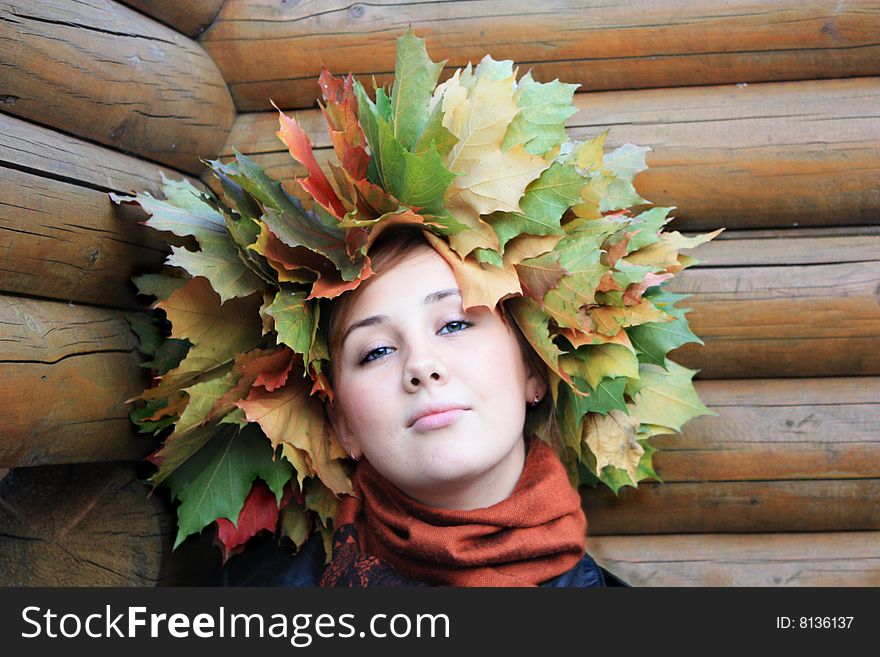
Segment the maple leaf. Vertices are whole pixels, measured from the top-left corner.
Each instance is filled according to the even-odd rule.
[[[240,513],[234,523],[225,517],[217,519],[218,532],[217,539],[223,551],[223,558],[224,562],[249,540],[261,531],[269,531],[274,533],[279,517],[279,509],[275,494],[264,483],[257,479],[253,485],[245,500]]]
[[[590,322],[590,330],[607,336],[616,336],[622,328],[631,327],[646,323],[671,321],[675,319],[652,304],[649,298],[643,298],[641,302],[634,306],[619,307],[613,306],[601,306],[592,308],[587,312]]]
[[[189,280],[185,277],[178,277],[161,274],[142,274],[144,275],[135,276],[131,279],[137,288],[139,294],[156,297],[159,300],[167,299],[175,290],[185,284]]]
[[[533,80],[529,72],[520,79],[514,96],[516,103],[521,109],[507,129],[502,144],[502,149],[507,149],[514,145],[523,144],[527,152],[534,155],[543,155],[566,140],[565,123],[577,110],[572,106],[573,94],[579,85],[562,83],[557,80],[547,83],[539,83]]]
[[[592,170],[598,170],[603,165],[603,159],[604,145],[608,132],[607,130],[599,135],[589,140],[577,142],[571,145],[571,149],[569,155],[565,158],[566,163],[572,164],[581,172],[585,174]]]
[[[507,307],[523,334],[539,356],[550,368],[554,374],[574,388],[574,383],[571,377],[560,365],[559,359],[563,352],[559,348],[552,340],[549,328],[549,318],[533,300],[525,297],[520,297],[507,300]]]
[[[596,472],[601,472],[605,467],[610,465],[626,471],[633,483],[638,481],[636,470],[645,450],[636,439],[639,422],[620,410],[611,410],[607,414],[589,413],[585,418],[583,424],[583,440],[596,459]]]
[[[434,248],[451,266],[462,295],[462,305],[465,310],[475,306],[485,306],[492,310],[500,300],[509,296],[522,293],[518,276],[513,266],[499,267],[489,264],[481,264],[472,255],[463,259],[449,247],[445,240],[425,231],[424,236]]]
[[[514,75],[503,79],[493,79],[490,74],[482,74],[479,66],[471,89],[464,85],[458,72],[445,85],[442,101],[444,126],[458,141],[447,156],[447,167],[458,176],[449,187],[446,199],[447,206],[454,217],[483,237],[483,242],[471,242],[476,237],[467,232],[449,238],[453,248],[463,257],[475,248],[493,248],[500,251],[500,245],[494,233],[486,233],[479,216],[497,211],[521,212],[519,201],[529,184],[552,164],[538,156],[530,154],[520,145],[502,151],[501,146],[509,124],[520,111],[514,99]]]
[[[666,427],[678,432],[687,421],[701,415],[716,415],[699,400],[691,380],[698,371],[685,368],[667,359],[665,368],[651,364],[640,364],[640,373],[637,390],[632,396],[631,414],[641,422]]]
[[[177,368],[160,377],[160,385],[143,393],[142,397],[146,399],[164,396],[193,382],[198,375],[231,362],[237,354],[255,347],[261,340],[258,310],[258,301],[251,297],[230,300],[221,305],[219,297],[205,278],[199,277],[192,279],[176,290],[165,300],[156,303],[154,307],[164,310],[168,319],[172,324],[171,338],[187,339],[192,345],[186,356]]]
[[[301,127],[297,121],[287,116],[276,106],[279,113],[279,120],[280,130],[276,132],[276,136],[287,146],[292,157],[307,169],[308,175],[305,179],[298,179],[299,184],[309,195],[329,212],[339,219],[344,216],[345,211],[339,198],[314,156],[311,142],[307,134]]]
[[[535,180],[529,184],[520,202],[522,212],[497,212],[487,216],[485,220],[489,223],[498,236],[502,251],[508,241],[523,233],[538,235],[564,234],[560,221],[565,211],[580,198],[580,191],[584,183],[583,177],[571,166],[554,163]]]
[[[328,129],[332,145],[339,161],[346,173],[354,180],[363,180],[366,175],[369,157],[364,147],[367,141],[357,120],[358,110],[352,75],[350,74],[343,80],[335,78],[326,68],[322,68],[319,81],[325,105],[321,108],[328,124]]]
[[[536,258],[537,262],[543,264],[544,260],[558,258],[559,265],[567,272],[560,279],[557,286],[547,291],[542,301],[544,309],[556,322],[559,326],[577,329],[585,328],[581,308],[595,302],[595,292],[606,268],[600,263],[601,251],[590,236],[583,236],[577,233],[562,240],[552,254]],[[536,261],[528,261],[534,265]]]
[[[307,221],[299,222],[292,221],[283,214],[270,209],[263,216],[263,221],[267,227],[281,242],[290,247],[303,247],[327,258],[335,265],[344,281],[353,281],[363,276],[366,265],[362,257],[353,261],[347,256],[345,233],[337,227],[331,227],[316,218],[310,217]],[[322,274],[329,276],[329,272],[321,270]]]
[[[413,152],[429,118],[429,103],[440,74],[446,62],[435,63],[428,57],[424,40],[416,36],[408,29],[405,34],[397,39],[395,75],[395,81],[392,87],[390,103],[394,138],[408,151]]]
[[[280,502],[284,486],[291,476],[293,468],[283,459],[273,459],[273,451],[257,426],[249,425],[240,431],[226,424],[216,435],[172,473],[165,481],[174,498],[181,501],[178,511],[178,531],[174,549],[189,535],[200,531],[208,524],[219,518],[237,519],[254,480],[258,477],[267,483]]]
[[[266,312],[273,317],[279,341],[289,346],[294,352],[304,355],[308,355],[317,329],[317,318],[304,292],[282,288],[276,295],[272,304],[268,307]]]
[[[122,197],[111,193],[111,198],[116,202],[137,202],[151,216],[144,224],[158,231],[170,232],[180,237],[194,237],[200,249],[196,252],[180,246],[172,246],[166,264],[183,268],[191,275],[205,277],[220,296],[222,301],[235,297],[247,296],[261,289],[263,283],[239,257],[237,248],[229,236],[224,218],[201,193],[186,180],[178,181],[166,179],[163,174],[163,190],[166,196],[165,200],[156,199],[146,192],[138,194],[134,197]]]
[[[281,511],[280,528],[282,534],[290,539],[298,549],[304,545],[310,534],[312,529],[312,525],[309,515],[303,507],[299,504],[290,503]]]
[[[585,379],[592,388],[596,388],[604,378],[628,377],[635,378],[639,377],[638,360],[635,353],[624,346],[616,344],[601,344],[593,346],[582,347],[573,352],[562,357],[562,366],[569,374]]]
[[[603,161],[603,168],[615,176],[608,183],[606,192],[602,196],[599,206],[601,212],[609,212],[641,204],[647,202],[636,191],[633,185],[633,179],[636,174],[646,169],[645,155],[652,149],[645,147],[639,147],[632,144],[625,144],[614,151],[605,155]]]
[[[253,388],[246,399],[236,404],[244,411],[249,422],[258,422],[274,447],[283,443],[290,445],[303,452],[308,460],[309,466],[336,494],[351,492],[351,484],[338,459],[344,454],[335,436],[328,432],[321,401],[310,395],[310,388],[303,379],[301,371],[288,379],[286,386],[270,392],[260,388]]]

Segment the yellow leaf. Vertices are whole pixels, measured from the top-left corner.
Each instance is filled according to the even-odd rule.
[[[643,299],[638,305],[626,307],[602,306],[594,308],[588,311],[588,315],[591,320],[591,330],[607,336],[614,336],[618,334],[621,328],[652,322],[664,322],[673,321],[675,318],[665,313],[652,304],[648,299]]]
[[[637,482],[636,471],[644,449],[636,440],[639,422],[622,411],[614,409],[603,415],[599,413],[589,413],[584,420],[582,439],[596,458],[596,472],[600,473],[605,466],[610,465],[626,471],[633,483]]]
[[[588,141],[578,143],[572,153],[576,167],[583,172],[593,169],[598,169],[603,164],[603,153],[605,140],[608,132],[607,130],[601,134]]]
[[[480,264],[472,255],[463,259],[448,246],[445,241],[429,232],[425,231],[425,236],[434,248],[451,265],[462,295],[462,305],[465,310],[475,306],[485,306],[493,310],[499,301],[509,296],[522,294],[519,278],[512,263],[501,268],[488,264]]]
[[[286,385],[270,392],[258,387],[252,389],[247,399],[238,402],[237,406],[244,411],[249,422],[257,422],[271,442],[273,447],[288,444],[304,452],[312,469],[335,494],[351,493],[351,485],[339,461],[332,458],[331,436],[326,426],[321,401],[309,395],[309,387],[299,374],[292,372]],[[297,455],[291,452],[289,459],[293,463]]]
[[[145,391],[141,398],[149,399],[168,395],[172,391],[192,384],[198,375],[230,362],[237,354],[254,348],[261,340],[261,327],[258,313],[259,299],[254,295],[242,298],[234,298],[221,305],[220,298],[205,278],[195,277],[177,289],[165,300],[156,303],[154,307],[163,309],[172,325],[171,338],[189,339],[193,345],[177,368],[162,376],[160,385]]]
[[[505,265],[516,265],[522,263],[524,259],[535,258],[551,251],[563,237],[562,235],[540,235],[523,234],[514,238],[505,246],[505,250],[503,258]]]
[[[443,125],[459,140],[449,153],[446,163],[448,169],[457,175],[447,191],[446,204],[452,216],[477,232],[480,239],[460,233],[449,238],[453,249],[463,257],[475,248],[491,248],[499,252],[500,246],[493,230],[478,217],[496,211],[520,212],[519,201],[528,185],[550,166],[551,162],[541,157],[530,154],[520,145],[502,152],[501,146],[507,128],[519,111],[514,96],[515,76],[498,80],[485,76],[477,76],[470,89],[461,82],[460,76],[456,75],[446,83],[442,103],[444,114]]]

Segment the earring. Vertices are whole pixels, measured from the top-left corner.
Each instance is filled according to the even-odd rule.
[[[534,398],[530,403],[529,401],[530,406],[537,406],[540,401],[540,395],[536,394]]]

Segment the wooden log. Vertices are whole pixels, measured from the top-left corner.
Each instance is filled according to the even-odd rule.
[[[13,297],[0,297],[0,371],[0,416],[5,421],[0,437],[0,467],[14,467],[46,464],[140,459],[156,447],[155,439],[137,435],[128,417],[129,409],[124,401],[140,393],[148,382],[136,352],[136,340],[121,312]]]
[[[130,280],[132,275],[159,269],[169,249],[152,231],[139,223],[147,216],[137,208],[116,206],[105,192],[10,169],[0,179],[0,267],[3,271],[0,287],[4,293],[27,294],[46,298],[132,308],[137,307],[136,290]]]
[[[758,586],[762,587],[805,586],[839,587],[880,586],[880,532],[829,532],[817,533],[719,535],[607,536],[588,538],[587,551],[601,564],[633,586]]]
[[[203,170],[199,157],[213,157],[225,141],[236,114],[223,79],[210,57],[196,42],[112,0],[87,0],[75,3],[53,0],[37,3],[22,0],[3,0],[0,15],[0,90],[3,96],[2,111],[195,174]]]
[[[556,79],[580,84],[583,90],[600,90],[843,77],[880,74],[880,44],[876,43],[880,22],[877,0],[857,0],[835,5],[817,0],[757,3],[752,0],[707,0],[670,4],[649,1],[589,3],[563,0],[551,4],[509,0],[402,3],[389,0],[353,4],[349,1],[280,3],[275,0],[244,0],[227,3],[201,41],[223,72],[240,112],[268,109],[270,97],[281,107],[311,107],[319,93],[315,81],[323,64],[336,74],[353,72],[367,80],[374,74],[380,84],[388,83],[395,64],[395,39],[409,27],[427,40],[428,52],[436,60],[448,59],[446,73],[490,53],[495,59],[512,59],[542,82]]]
[[[777,532],[855,531],[880,529],[880,507],[875,503],[880,491],[880,479],[870,479],[831,479],[815,480],[660,483],[642,482],[637,489],[622,488],[618,498],[607,488],[596,489],[582,488],[581,494],[592,535],[621,534],[736,533]]]
[[[628,142],[653,148],[647,159],[650,168],[635,179],[638,192],[657,205],[676,206],[676,228],[686,230],[815,226],[877,224],[880,204],[880,78],[850,79],[584,94],[575,94],[576,113],[568,122],[571,134],[585,139],[609,130],[606,143],[609,149]],[[220,156],[231,157],[233,146],[253,158],[294,192],[293,177],[305,175],[276,136],[278,117],[275,111],[238,117]],[[327,128],[317,110],[288,112],[302,122],[317,150],[316,156],[322,163],[331,157]]]
[[[201,549],[197,560],[187,544],[172,555],[171,548],[176,530],[174,516],[167,499],[160,495],[148,496],[148,489],[137,477],[131,464],[106,463],[14,469],[0,484],[0,521],[0,586],[152,586],[164,584],[196,584],[219,562],[218,555]]]
[[[573,134],[593,135],[608,129],[607,147],[614,147],[629,142],[653,148],[646,159],[650,168],[636,178],[636,188],[658,206],[676,205],[680,226],[690,229],[783,227],[876,224],[880,207],[880,78],[846,79],[594,94],[582,96],[577,114],[570,119]]]
[[[876,289],[880,280],[880,261],[875,252],[868,260],[835,264],[777,266],[711,267],[685,271],[669,283],[669,290],[694,295],[679,306],[694,308],[688,316],[692,330],[705,341],[705,347],[689,344],[671,353],[673,360],[691,368],[701,369],[703,378],[856,376],[880,374],[880,307]],[[869,238],[869,243],[877,245],[877,236]]]
[[[165,24],[190,37],[195,38],[199,35],[213,22],[225,0],[120,0],[125,4]]]
[[[659,450],[653,457],[654,468],[664,482],[724,482],[849,479],[880,479],[880,436],[876,428],[880,422],[880,378],[872,377],[698,381],[695,385],[701,399],[718,416],[701,416],[687,423],[681,435],[655,436],[650,443]]]

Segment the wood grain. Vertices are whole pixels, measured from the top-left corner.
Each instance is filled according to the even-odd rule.
[[[655,469],[664,482],[776,481],[822,479],[880,479],[880,434],[876,429],[880,420],[880,377],[849,377],[844,378],[698,381],[695,385],[701,400],[718,416],[701,416],[687,423],[680,434],[652,437],[651,444],[659,450],[653,457]]]
[[[0,267],[3,273],[0,288],[3,292],[108,306],[135,308],[139,306],[131,275],[158,270],[170,249],[153,231],[138,223],[148,218],[139,208],[115,205],[105,192],[9,169],[0,178]]]
[[[880,532],[821,532],[817,533],[717,535],[604,536],[588,539],[587,551],[603,566],[633,586],[664,586],[693,587],[722,586],[775,587],[798,586],[847,587],[880,586]]]
[[[203,32],[213,21],[225,0],[120,0],[125,4],[165,24],[190,37],[195,38]]]
[[[219,563],[218,552],[201,551],[199,560],[193,559],[188,543],[172,554],[171,549],[176,531],[174,514],[166,497],[160,494],[148,497],[149,489],[138,477],[131,464],[106,463],[14,469],[0,484],[0,586],[151,586],[169,584],[195,584]]]
[[[638,192],[658,206],[676,206],[674,227],[683,230],[706,230],[724,226],[730,229],[877,224],[880,213],[880,78],[849,79],[582,94],[575,94],[576,114],[568,121],[569,133],[580,138],[592,137],[608,129],[607,148],[629,143],[652,148],[646,159],[650,168],[635,178]],[[278,114],[273,112],[239,116],[220,155],[231,158],[233,146],[253,158],[296,194],[293,177],[306,175],[274,134],[278,129]],[[322,164],[332,156],[326,127],[316,109],[287,113],[298,118],[317,149],[316,156]],[[207,173],[203,179],[212,185]]]
[[[880,279],[880,258],[875,255],[870,260],[834,264],[721,267],[686,270],[668,284],[670,290],[694,295],[678,305],[694,309],[688,316],[692,331],[703,339],[705,346],[689,344],[671,353],[672,359],[688,367],[701,369],[702,378],[859,376],[880,374],[880,299],[877,292]]]
[[[313,106],[319,90],[315,82],[323,64],[336,74],[352,72],[366,80],[375,74],[380,85],[389,82],[395,64],[395,39],[409,28],[427,40],[428,52],[435,61],[448,60],[446,73],[490,53],[496,59],[512,59],[542,82],[557,79],[580,84],[583,91],[880,75],[880,4],[874,0],[855,0],[844,3],[786,0],[770,3],[753,0],[702,0],[680,3],[656,2],[650,0],[598,2],[512,0],[408,2],[381,0],[374,2],[325,1],[229,0],[201,40],[227,79],[239,112],[269,109],[269,99],[284,108]]]
[[[22,0],[3,0],[0,4],[0,88],[2,111],[129,153],[192,173],[202,172],[200,157],[214,157],[224,142],[236,115],[225,82],[213,61],[196,42],[112,0],[85,0],[75,3],[53,0],[37,3]]]
[[[620,534],[737,533],[879,530],[880,526],[880,508],[876,503],[880,490],[880,478],[868,479],[819,479],[815,480],[694,482],[682,483],[641,483],[638,489],[622,488],[618,498],[607,488],[596,489],[582,488],[581,494],[589,524],[589,532],[594,535]]]
[[[0,434],[0,467],[19,467],[45,464],[139,459],[158,446],[153,438],[137,435],[128,417],[129,408],[123,401],[140,393],[148,382],[136,351],[136,340],[121,312],[13,297],[0,297],[0,415],[4,420],[4,429]]]

